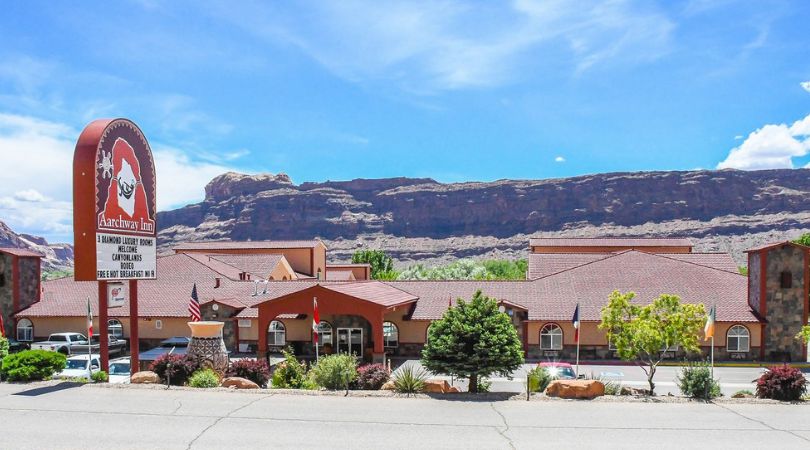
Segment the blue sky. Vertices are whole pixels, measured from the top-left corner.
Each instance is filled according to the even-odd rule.
[[[156,2],[9,2],[0,18],[0,152],[10,170],[0,172],[0,218],[17,230],[70,242],[70,164],[74,142],[84,125],[97,117],[129,117],[141,126],[156,153],[161,210],[200,200],[209,178],[224,171],[288,173],[295,182],[398,176],[431,177],[444,182],[509,178],[550,178],[601,172],[669,169],[802,167],[810,162],[810,3],[803,1],[625,1],[599,2],[541,1],[467,2],[453,0],[430,2]]]

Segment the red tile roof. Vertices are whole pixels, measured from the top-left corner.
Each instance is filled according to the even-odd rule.
[[[326,280],[331,281],[350,281],[355,279],[351,270],[329,269],[326,273]]]
[[[528,257],[528,279],[536,279],[606,258],[614,255],[617,253],[530,253]],[[738,273],[738,267],[729,254],[725,253],[658,253],[659,255],[682,261],[731,272]]]
[[[783,241],[781,242],[777,242],[766,244],[746,250],[744,251],[747,253],[752,252],[756,252],[777,247],[781,246],[786,245],[797,247],[806,250],[810,250],[810,247],[805,246],[791,241]]]
[[[178,250],[208,250],[259,249],[283,249],[306,248],[313,248],[320,245],[325,245],[319,240],[291,240],[287,241],[215,241],[187,242],[176,245],[173,249]]]
[[[217,255],[208,255],[213,259],[237,268],[241,271],[252,274],[254,278],[266,279],[284,259],[284,255],[274,254],[232,255],[222,254]]]
[[[370,269],[371,265],[367,263],[338,263],[336,264],[330,263],[326,266],[327,270],[334,269],[358,268],[363,267],[363,268],[368,267]]]
[[[3,253],[15,256],[24,257],[43,257],[44,255],[40,253],[28,249],[9,247],[0,247],[0,253]]]
[[[614,237],[609,237],[605,238],[530,238],[530,247],[541,246],[575,247],[682,247],[684,246],[693,247],[692,241],[686,238],[636,238]]]

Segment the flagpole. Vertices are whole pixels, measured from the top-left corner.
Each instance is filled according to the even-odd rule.
[[[577,378],[579,375],[579,368],[580,348],[580,338],[577,334],[577,341],[576,360],[576,372]]]
[[[713,373],[714,365],[714,336],[712,336],[711,339],[711,348],[710,352],[711,358],[711,374],[712,380],[714,377]]]
[[[90,300],[88,295],[87,299],[88,317],[88,337],[87,335],[88,343],[88,359],[87,363],[88,371],[88,379],[92,379],[92,370],[91,366],[92,356],[92,346],[91,337],[89,331],[92,324],[92,318],[90,306]]]

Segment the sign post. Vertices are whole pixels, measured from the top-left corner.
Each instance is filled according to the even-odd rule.
[[[99,338],[102,370],[109,371],[108,322],[108,307],[122,306],[123,293],[115,289],[123,287],[123,281],[128,280],[131,370],[134,374],[138,369],[138,280],[156,278],[156,180],[154,162],[151,150],[141,130],[132,122],[126,119],[101,119],[90,123],[80,135],[74,152],[73,174],[75,281],[98,281],[98,298]]]

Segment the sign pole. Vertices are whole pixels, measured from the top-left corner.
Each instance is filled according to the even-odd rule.
[[[99,310],[98,318],[99,324],[99,349],[101,360],[101,369],[109,374],[109,354],[108,331],[108,298],[107,281],[98,281]]]
[[[141,369],[139,369],[139,332],[138,328],[139,324],[138,299],[138,284],[137,280],[129,280],[129,305],[130,339],[130,358],[131,376]]]

